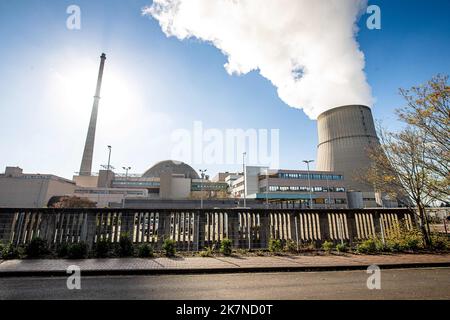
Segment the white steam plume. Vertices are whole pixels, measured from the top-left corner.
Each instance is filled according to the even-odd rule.
[[[356,22],[367,5],[367,0],[153,0],[153,4],[143,9],[143,14],[151,16],[158,20],[163,32],[168,36],[175,36],[181,40],[193,37],[212,43],[228,57],[225,67],[229,74],[244,74],[257,69],[260,73],[277,87],[279,97],[290,106],[303,109],[310,118],[316,118],[321,112],[337,106],[349,104],[362,104],[371,106],[373,102],[371,91],[364,73],[365,59],[355,38],[357,30]]]

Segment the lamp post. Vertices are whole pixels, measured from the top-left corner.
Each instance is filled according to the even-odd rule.
[[[201,189],[200,187],[201,195],[201,209],[203,209],[203,182],[205,174],[207,170],[208,169],[201,170],[203,169],[199,169],[199,170],[201,173]]]
[[[244,188],[243,192],[244,196],[244,209],[246,206],[246,175],[245,162],[245,158],[247,153],[245,152],[244,151],[242,155],[243,157],[243,176]]]
[[[128,178],[128,173],[131,168],[132,167],[123,167],[123,169],[124,169],[126,173],[125,179],[127,182]]]
[[[125,167],[121,167],[125,170],[126,174],[125,179],[126,183],[128,179],[128,172],[131,168],[132,167],[128,167],[124,166]],[[123,197],[122,206],[124,209],[125,207],[125,199],[127,195],[127,191],[126,189]]]
[[[107,189],[108,188],[109,178],[109,174],[111,166],[110,164],[111,156],[112,146],[110,145],[107,146],[109,154],[108,155],[107,173],[105,184],[105,188]]]
[[[268,196],[269,186],[269,170],[267,167],[266,172],[266,181],[267,179],[266,188],[266,207],[268,210],[269,206]]]
[[[311,184],[310,173],[310,169],[309,164],[315,161],[313,160],[303,160],[303,162],[307,164],[308,178],[309,189],[310,203],[310,209],[314,208],[313,207],[312,195]]]

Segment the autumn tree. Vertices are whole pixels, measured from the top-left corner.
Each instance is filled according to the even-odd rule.
[[[443,202],[448,202],[450,195],[450,90],[448,83],[448,76],[437,75],[430,80],[427,84],[409,89],[410,90],[401,89],[400,92],[407,102],[407,107],[397,110],[399,117],[409,125],[415,128],[421,136],[424,141],[425,155],[424,154],[423,164],[428,171],[427,188],[433,191],[433,195],[439,200]]]
[[[86,198],[82,198],[75,196],[61,196],[49,201],[49,207],[58,208],[94,208],[96,207],[96,203]]]
[[[372,162],[371,166],[366,173],[362,176],[364,181],[373,185],[376,191],[387,194],[397,199],[417,212],[417,219],[423,234],[425,244],[430,245],[430,231],[426,211],[426,207],[437,201],[449,201],[449,154],[450,138],[449,117],[450,113],[449,106],[450,89],[446,82],[449,77],[437,76],[424,85],[406,90],[402,88],[400,92],[407,102],[406,106],[397,110],[400,120],[406,124],[400,131],[393,132],[379,127],[380,145],[373,146],[368,152]]]

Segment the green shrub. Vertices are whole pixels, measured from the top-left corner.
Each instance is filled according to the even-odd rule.
[[[419,249],[421,246],[421,244],[422,240],[420,239],[415,238],[407,237],[403,242],[401,245],[402,250],[411,250],[415,251]]]
[[[199,255],[201,256],[199,257],[211,257],[213,255],[213,251],[212,247],[205,247],[205,249],[201,251],[200,251]]]
[[[175,240],[167,239],[166,239],[163,244],[162,248],[164,251],[166,256],[171,257],[175,256],[176,250],[176,244]]]
[[[229,239],[226,238],[221,241],[221,243],[220,252],[226,256],[230,256],[232,253],[232,241]]]
[[[348,251],[348,247],[346,243],[338,243],[336,246],[336,251],[341,253],[342,252],[346,252]]]
[[[377,252],[377,248],[376,241],[373,239],[368,239],[357,245],[356,249],[358,253],[368,254],[375,253]]]
[[[125,233],[120,236],[118,250],[118,255],[121,257],[129,257],[133,255],[134,253],[134,249],[133,244],[128,234],[129,233]]]
[[[288,241],[287,239],[284,249],[284,251],[289,252],[295,253],[298,252],[298,248],[296,242],[290,239]]]
[[[412,250],[414,251],[423,248],[423,237],[421,231],[416,228],[408,229],[404,223],[400,223],[397,229],[391,230],[386,238],[385,244],[385,250],[393,252],[406,251]]]
[[[49,254],[50,250],[49,252],[48,246],[46,241],[40,238],[36,237],[31,240],[25,247],[25,253],[28,259],[29,258],[33,258],[31,259],[37,258],[41,258]]]
[[[2,257],[4,246],[1,242],[0,244],[0,259],[2,259]]]
[[[67,243],[62,243],[57,246],[56,253],[58,258],[64,258],[68,256],[68,252],[69,246]]]
[[[20,256],[19,250],[13,244],[9,243],[3,247],[2,254],[2,259],[8,260],[11,259],[18,259]]]
[[[327,240],[322,243],[322,248],[325,252],[329,253],[333,250],[334,246],[333,242]]]
[[[108,257],[109,252],[110,248],[110,244],[109,241],[102,239],[103,240],[98,240],[94,247],[94,253],[95,257],[100,258],[104,258]]]
[[[269,251],[275,253],[281,252],[282,248],[281,240],[277,239],[270,239],[269,244]]]
[[[385,247],[386,251],[393,252],[398,252],[402,250],[401,245],[399,241],[395,239],[388,239],[387,238]]]
[[[138,248],[138,256],[142,258],[146,258],[154,256],[153,255],[153,249],[149,244],[145,243],[146,244],[141,244]]]
[[[87,244],[83,242],[78,242],[80,243],[74,243],[69,245],[67,250],[67,254],[69,259],[83,259],[87,257],[88,252],[88,248]]]
[[[313,241],[306,243],[300,243],[300,250],[303,251],[309,251],[309,252],[317,250],[316,249],[316,243]]]
[[[448,250],[450,247],[450,242],[447,236],[445,235],[436,234],[432,234],[431,237],[431,239],[432,247],[437,250],[443,250],[441,251]]]

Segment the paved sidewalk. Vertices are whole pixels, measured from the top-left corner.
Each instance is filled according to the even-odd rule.
[[[143,274],[224,273],[247,272],[292,271],[312,271],[364,269],[374,264],[384,268],[431,267],[450,267],[450,254],[403,254],[381,255],[348,255],[341,255],[307,256],[308,255],[290,256],[250,257],[211,257],[207,258],[195,257],[160,258],[147,259],[135,258],[68,260],[56,259],[32,260],[16,260],[0,261],[0,277],[25,276],[40,276],[65,275],[67,267],[71,265],[77,265],[85,275],[110,275]]]

